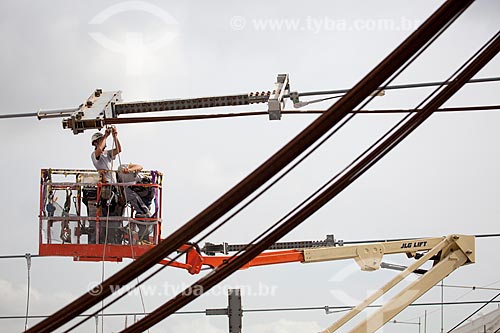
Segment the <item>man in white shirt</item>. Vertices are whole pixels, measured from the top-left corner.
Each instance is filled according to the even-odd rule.
[[[122,150],[121,145],[118,139],[118,134],[115,127],[111,127],[106,129],[104,134],[97,132],[92,135],[91,142],[95,148],[91,155],[92,162],[98,171],[104,171],[103,183],[117,183],[115,172],[112,171],[113,161]],[[103,218],[114,216],[121,216],[123,211],[123,203],[120,202],[120,192],[113,186],[102,187],[101,199],[99,205],[102,209],[100,217]],[[101,223],[99,242],[104,243],[104,235],[107,235],[107,243],[112,243],[116,244],[121,242],[120,239],[118,229],[121,225],[121,221],[106,221],[102,220]],[[111,133],[116,147],[113,149],[106,150],[106,140]],[[105,229],[106,225],[109,229],[107,233]],[[95,225],[95,221],[89,224]]]
[[[116,177],[114,173],[107,170],[112,170],[113,161],[116,157],[122,150],[121,145],[118,139],[118,134],[116,128],[112,127],[106,129],[104,134],[97,132],[92,135],[91,141],[95,149],[91,154],[91,158],[94,165],[97,170],[104,170],[109,172],[105,172],[106,180],[104,181],[109,182],[116,183]],[[106,140],[111,133],[112,135],[116,146],[114,149],[106,150]]]
[[[136,214],[135,216],[139,218],[149,218],[150,216],[149,205],[145,203],[142,197],[137,193],[136,189],[141,189],[144,187],[125,186],[125,192],[127,200],[135,210]],[[143,169],[142,165],[130,163],[128,164],[123,164],[118,167],[118,181],[125,184],[134,185],[138,183],[141,179],[138,173]]]
[[[146,220],[141,221],[141,219],[146,218],[146,219],[151,217],[151,215],[149,207],[154,196],[154,187],[134,186],[134,185],[141,182],[141,178],[138,173],[143,169],[142,165],[130,163],[128,164],[123,164],[118,167],[118,179],[119,183],[128,184],[132,186],[126,186],[124,191],[126,199],[135,211],[135,217],[138,223],[136,223],[139,230],[139,242],[144,242],[149,240],[150,228]]]

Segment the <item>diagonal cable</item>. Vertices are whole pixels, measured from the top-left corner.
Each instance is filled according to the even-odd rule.
[[[386,154],[428,118],[438,108],[450,98],[473,76],[500,51],[500,38],[498,33],[492,42],[445,88],[438,93],[422,110],[419,114],[401,127],[377,148],[368,155],[363,160],[331,186],[279,227],[271,234],[258,243],[250,247],[240,256],[221,266],[212,273],[202,278],[171,300],[160,307],[145,318],[126,329],[121,333],[131,333],[140,332],[156,324],[163,319],[199,296],[194,290],[201,290],[205,292],[243,266],[275,242],[292,230],[353,182],[378,160]]]
[[[152,249],[123,269],[116,273],[98,286],[103,291],[98,296],[86,293],[48,318],[26,331],[30,333],[47,333],[56,329],[110,295],[120,287],[125,285],[169,255],[186,242],[211,225],[270,179],[315,142],[343,118],[399,68],[416,52],[458,13],[471,4],[473,0],[449,0],[442,5],[419,29],[414,32],[393,52],[341,99],[280,150],[234,187]]]

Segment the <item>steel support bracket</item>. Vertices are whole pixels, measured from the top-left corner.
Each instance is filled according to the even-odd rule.
[[[100,89],[96,89],[92,95],[72,113],[70,118],[63,119],[63,129],[71,129],[75,135],[81,133],[89,129],[100,129],[104,127],[104,118],[115,118],[116,116],[114,109],[114,104],[121,101],[121,91],[114,91],[104,92]]]
[[[289,79],[288,74],[279,74],[277,78],[274,89],[271,94],[268,101],[268,111],[270,120],[281,120],[281,111],[284,109],[285,103],[284,95],[288,93],[290,89],[289,84]]]

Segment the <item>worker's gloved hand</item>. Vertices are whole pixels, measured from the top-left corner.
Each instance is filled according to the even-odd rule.
[[[116,128],[114,125],[113,127],[111,127],[112,134],[115,138],[116,137],[118,133]]]

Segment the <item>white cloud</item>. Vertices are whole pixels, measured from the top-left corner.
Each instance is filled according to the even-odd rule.
[[[15,283],[1,279],[0,282],[0,299],[2,300],[0,303],[0,313],[14,315],[24,315],[26,310],[27,292],[27,287],[26,283],[22,284]],[[58,309],[63,304],[69,303],[78,295],[68,292],[45,293],[32,287],[30,289],[30,299],[29,310],[30,314],[42,315],[49,314],[48,312]]]
[[[1,313],[9,313],[13,315],[20,315],[22,310],[22,314],[24,314],[26,304],[27,294],[26,284],[15,284],[9,281],[4,280],[0,280],[0,299],[2,300],[0,303],[0,309]],[[39,291],[31,290],[30,298],[36,302],[40,297]]]

